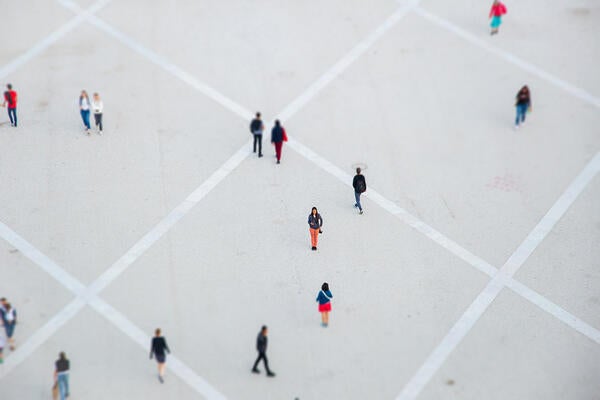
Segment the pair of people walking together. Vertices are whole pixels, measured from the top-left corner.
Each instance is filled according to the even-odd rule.
[[[258,147],[258,158],[263,157],[262,150],[262,138],[264,130],[264,124],[261,118],[261,113],[257,112],[254,119],[250,122],[250,131],[253,136],[253,152],[256,153]],[[275,120],[275,124],[271,131],[271,142],[275,147],[276,156],[277,160],[277,164],[280,164],[282,151],[283,143],[288,140],[286,132],[279,120]]]
[[[90,112],[93,111],[95,125],[98,130],[98,134],[102,135],[103,129],[102,121],[103,109],[103,102],[98,93],[93,93],[93,99],[91,102],[86,91],[82,90],[79,98],[79,102],[80,114],[83,121],[86,132],[89,136],[91,127],[90,124]]]

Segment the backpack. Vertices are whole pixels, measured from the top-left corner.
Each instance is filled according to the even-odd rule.
[[[362,193],[366,191],[366,183],[364,178],[362,179],[358,179],[357,181],[357,185],[356,190],[358,193]]]

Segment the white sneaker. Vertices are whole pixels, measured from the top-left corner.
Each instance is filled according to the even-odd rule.
[[[514,127],[514,130],[518,130],[519,129],[519,125],[517,123]]]

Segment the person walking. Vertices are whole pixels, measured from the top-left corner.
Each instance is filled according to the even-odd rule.
[[[88,95],[86,91],[83,89],[79,97],[79,102],[80,114],[84,124],[86,132],[89,136],[91,127],[90,126],[90,113],[91,103]]]
[[[102,117],[103,115],[103,102],[100,97],[98,93],[94,93],[93,95],[92,106],[93,112],[94,114],[95,124],[98,129],[98,134],[102,135],[103,131]]]
[[[498,0],[494,0],[489,14],[489,18],[491,18],[491,35],[497,34],[500,26],[502,22],[502,16],[507,13],[506,6]]]
[[[319,304],[318,309],[321,314],[322,320],[322,326],[327,328],[329,320],[329,313],[331,310],[331,300],[333,296],[330,291],[329,286],[327,282],[323,283],[320,291],[317,296],[316,300]]]
[[[17,314],[16,310],[12,307],[10,303],[4,303],[3,308],[1,312],[2,321],[4,326],[10,350],[13,351],[15,350],[14,340],[13,336],[15,327],[17,323]]]
[[[264,129],[264,125],[261,119],[261,113],[257,111],[255,118],[251,122],[250,126],[250,130],[254,137],[253,144],[253,152],[256,153],[257,147],[258,144],[258,158],[262,157],[262,137]]]
[[[254,373],[260,373],[260,370],[256,369],[260,361],[263,360],[268,377],[275,377],[275,373],[271,371],[268,364],[268,360],[266,354],[268,340],[267,337],[268,333],[268,329],[266,325],[263,325],[257,337],[256,346],[258,352],[258,356],[253,366],[252,371]]]
[[[323,220],[316,207],[312,207],[311,212],[308,217],[309,230],[311,241],[311,250],[316,251],[318,242],[318,236],[322,231]]]
[[[527,112],[531,112],[531,98],[529,89],[527,85],[524,85],[519,91],[516,96],[516,102],[515,106],[516,108],[515,129],[518,129],[520,125],[524,123]]]
[[[6,85],[7,89],[4,93],[4,101],[2,106],[7,108],[10,121],[12,127],[17,127],[17,92],[13,88],[11,83]]]
[[[354,207],[359,209],[359,213],[363,215],[363,210],[360,201],[360,195],[366,191],[366,182],[365,178],[361,173],[361,168],[357,166],[356,170],[356,174],[353,179],[353,185],[355,197],[355,203]]]
[[[54,381],[58,387],[60,396],[60,400],[64,400],[70,396],[69,386],[69,382],[70,362],[66,357],[65,352],[59,352],[59,359],[55,362]]]
[[[169,353],[171,352],[166,342],[165,338],[161,336],[161,329],[157,328],[155,331],[155,336],[156,337],[152,338],[150,354],[150,359],[152,359],[154,355],[158,364],[158,378],[160,383],[164,383],[164,374],[166,363],[166,356],[165,351]]]
[[[280,164],[283,142],[288,140],[287,135],[279,120],[275,120],[275,125],[272,129],[271,134],[271,141],[275,146],[276,155],[277,159],[277,164]]]

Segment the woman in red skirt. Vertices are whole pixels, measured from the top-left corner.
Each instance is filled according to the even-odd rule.
[[[321,314],[322,318],[322,326],[327,328],[329,319],[328,316],[331,309],[331,300],[333,296],[329,289],[329,286],[327,282],[322,284],[321,290],[318,295],[316,300],[319,304],[318,309]]]

